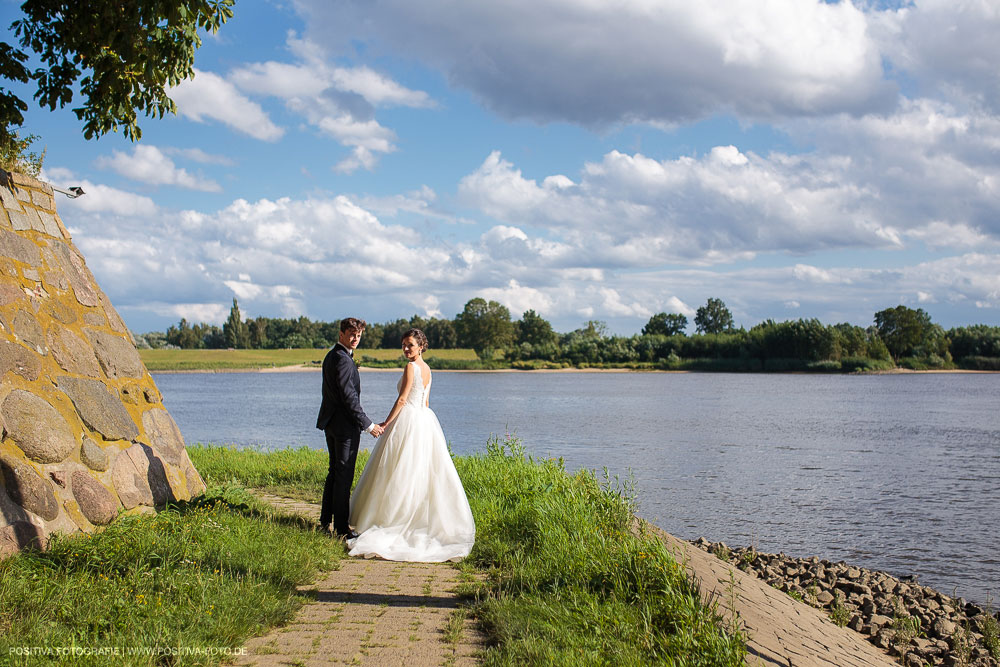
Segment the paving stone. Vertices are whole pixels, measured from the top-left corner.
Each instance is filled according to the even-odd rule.
[[[100,433],[108,440],[131,440],[139,436],[139,430],[118,397],[110,393],[104,383],[97,380],[60,376],[57,381],[57,386],[69,396],[83,421],[88,427]]]
[[[15,389],[5,398],[0,409],[3,413],[6,430],[13,441],[29,459],[39,463],[56,463],[65,460],[76,447],[76,441],[68,424],[55,408],[46,400],[28,391]]]

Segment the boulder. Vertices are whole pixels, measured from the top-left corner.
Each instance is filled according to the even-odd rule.
[[[182,456],[185,450],[183,438],[178,427],[167,411],[161,408],[154,408],[142,413],[142,424],[150,443],[161,457],[173,466],[180,467],[182,462]]]
[[[92,346],[64,327],[51,327],[48,332],[47,341],[53,357],[62,369],[70,373],[97,378],[101,377],[101,371]]]
[[[14,442],[30,460],[40,463],[55,463],[63,461],[75,448],[76,442],[69,426],[60,414],[47,401],[27,391],[16,389],[11,392],[3,402],[1,407],[7,431]]]
[[[91,342],[101,367],[109,378],[127,377],[138,378],[143,376],[143,365],[135,346],[128,340],[121,336],[87,328],[86,333]]]
[[[58,517],[60,508],[57,500],[49,484],[30,466],[8,455],[0,455],[0,468],[8,496],[16,503],[26,510],[35,514],[46,520],[52,521]]]
[[[112,475],[114,486],[123,505],[128,509],[141,505],[159,505],[174,499],[166,475],[163,463],[148,445],[138,443],[119,453],[112,470]]]
[[[47,540],[44,531],[37,526],[27,521],[17,521],[8,525],[0,527],[0,559],[4,558],[26,548],[32,547],[42,549],[46,548]]]
[[[37,353],[13,341],[0,341],[0,378],[10,371],[30,382],[37,380],[40,374],[42,363]]]
[[[112,494],[98,481],[83,471],[78,470],[72,474],[72,493],[81,511],[88,521],[96,525],[105,525],[111,522],[117,516],[119,504]]]
[[[110,393],[104,383],[97,380],[60,376],[57,380],[57,386],[68,395],[84,423],[90,428],[100,433],[108,440],[131,440],[139,436],[139,430],[118,397]]]
[[[107,471],[110,464],[110,458],[107,451],[99,446],[91,437],[84,437],[81,447],[81,461],[88,467],[93,470],[101,472]]]

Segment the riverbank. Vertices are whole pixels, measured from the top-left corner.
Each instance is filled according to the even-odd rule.
[[[1000,664],[1000,613],[990,607],[990,599],[984,607],[919,584],[914,577],[897,578],[887,573],[818,558],[795,558],[780,554],[761,553],[750,547],[731,548],[723,543],[714,543],[699,537],[692,544],[798,600],[824,612],[838,625],[853,630],[874,646],[887,651],[905,665],[996,667]]]

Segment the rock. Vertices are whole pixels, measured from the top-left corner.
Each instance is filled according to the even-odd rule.
[[[0,378],[8,372],[13,372],[32,383],[39,378],[41,368],[41,360],[37,353],[17,343],[5,340],[0,342]]]
[[[833,595],[828,591],[823,590],[819,593],[816,598],[818,603],[825,607],[830,605],[835,599]]]
[[[144,389],[144,396],[147,403],[153,404],[157,404],[162,402],[162,398],[159,393],[155,387],[153,388],[148,388]]]
[[[903,663],[907,667],[924,667],[925,663],[922,656],[919,653],[911,651],[906,654]]]
[[[184,452],[184,439],[179,428],[167,411],[162,408],[153,408],[142,413],[142,426],[146,431],[146,436],[150,439],[150,443],[160,456],[171,465],[180,467],[181,463],[181,456]]]
[[[44,333],[36,318],[30,313],[21,309],[14,317],[13,326],[14,333],[24,342],[36,350],[43,355],[47,354],[47,348]]]
[[[131,440],[139,436],[139,430],[119,398],[111,394],[103,383],[97,380],[60,376],[57,381],[57,386],[69,396],[83,421],[88,427],[100,433],[108,440]]]
[[[102,368],[109,378],[127,377],[138,378],[143,376],[143,365],[136,349],[130,341],[120,336],[87,328],[86,333],[92,344],[95,352]]]
[[[73,374],[86,375],[95,378],[101,378],[100,368],[92,346],[67,329],[60,327],[50,327],[47,338],[53,357],[63,370]]]
[[[120,388],[121,398],[123,402],[133,405],[138,405],[142,394],[141,388],[135,383],[127,383]]]
[[[31,547],[40,549],[44,549],[47,545],[46,535],[42,529],[27,521],[17,521],[6,526],[0,527],[0,560],[23,549]]]
[[[96,525],[106,525],[116,518],[118,513],[118,503],[112,494],[103,485],[83,471],[79,470],[72,474],[72,492],[84,516],[92,523]]]
[[[75,448],[76,442],[69,426],[60,414],[47,401],[27,391],[16,389],[9,394],[0,408],[10,437],[29,459],[39,463],[55,463],[63,461]]]
[[[81,257],[66,243],[60,241],[52,244],[58,262],[68,280],[79,303],[85,306],[99,306],[99,298],[93,287],[94,282]]]
[[[81,448],[81,461],[89,468],[96,471],[103,472],[107,470],[110,464],[110,458],[107,452],[97,444],[94,440],[89,437],[84,437]]]
[[[202,478],[193,465],[185,448],[182,454],[183,461],[181,467],[181,469],[184,474],[189,495],[189,499],[202,495],[206,491],[206,486]]]
[[[61,470],[49,471],[49,477],[61,488],[66,488],[69,482],[68,475],[65,471]]]
[[[41,262],[41,255],[38,246],[31,241],[15,233],[0,229],[0,256],[4,256],[24,263],[32,267],[37,267]]]
[[[56,519],[59,513],[59,505],[48,483],[29,466],[8,455],[0,455],[0,472],[3,476],[8,496],[16,503],[26,510],[50,521]]]
[[[159,505],[173,499],[162,462],[153,452],[149,446],[138,443],[120,453],[115,462],[112,473],[114,486],[123,505],[128,509],[141,505]]]
[[[892,624],[892,619],[886,616],[878,614],[874,614],[869,620],[870,625],[874,628],[878,627],[879,628]]]

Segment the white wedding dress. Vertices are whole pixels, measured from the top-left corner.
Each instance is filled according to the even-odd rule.
[[[444,435],[435,413],[426,405],[431,379],[424,388],[420,366],[413,362],[413,383],[404,406],[378,439],[351,498],[351,523],[360,536],[347,542],[352,556],[378,557],[396,561],[437,562],[461,560],[469,554],[475,539],[475,524],[465,492],[449,453]],[[403,377],[396,387],[401,391]]]

